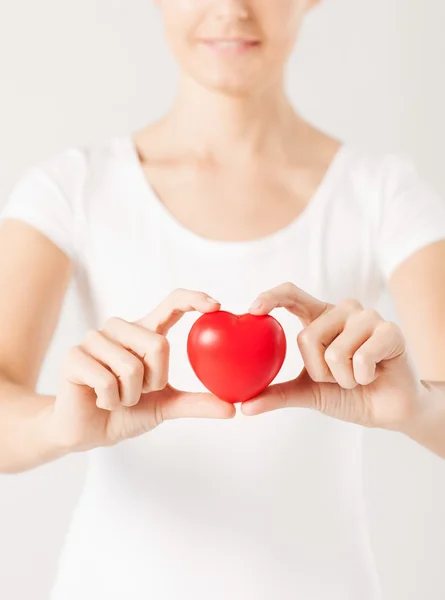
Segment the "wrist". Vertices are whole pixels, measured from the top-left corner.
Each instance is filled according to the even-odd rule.
[[[55,404],[55,397],[46,397],[45,402],[37,414],[37,426],[38,434],[41,440],[39,445],[42,449],[44,455],[42,458],[46,461],[57,459],[74,452],[75,448],[64,440],[60,429],[57,425],[54,408]]]
[[[416,409],[410,416],[398,429],[398,431],[439,455],[445,458],[445,382],[420,381],[418,401]]]
[[[407,435],[421,426],[422,423],[426,417],[429,409],[427,395],[427,389],[424,381],[419,380],[417,388],[416,396],[403,420],[397,423],[397,425],[394,429],[399,432]]]
[[[42,427],[47,444],[47,449],[54,458],[62,457],[70,454],[89,451],[96,448],[109,446],[113,444],[105,442],[101,433],[97,435],[91,435],[91,428],[88,423],[81,426],[78,420],[72,415],[67,414],[57,406],[57,400],[53,397],[53,401],[47,404],[42,410],[40,416]],[[87,431],[90,432],[88,436]]]

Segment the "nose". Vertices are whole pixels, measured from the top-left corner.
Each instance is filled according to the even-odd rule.
[[[218,19],[223,20],[228,19],[226,18],[245,20],[249,18],[249,11],[248,6],[246,0],[220,0],[215,3],[215,15]],[[274,1],[276,0],[269,0]]]

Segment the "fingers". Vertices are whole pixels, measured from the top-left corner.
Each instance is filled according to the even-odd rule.
[[[96,402],[98,407],[112,411],[122,406],[135,407],[140,400],[142,394],[154,393],[162,390],[168,385],[170,346],[165,334],[186,312],[197,310],[204,313],[220,309],[220,304],[203,293],[189,290],[178,289],[173,292],[146,316],[135,322],[129,322],[117,317],[113,317],[107,320],[101,331],[92,330],[87,333],[83,342],[70,353],[67,371],[73,383],[79,382],[94,389],[97,397]],[[211,414],[226,414],[231,412],[226,405],[212,396],[205,403],[202,397],[195,398],[184,393],[195,412],[203,409]],[[166,397],[179,412],[181,408],[178,393]],[[82,381],[83,368],[86,375]]]
[[[327,310],[333,306],[325,302],[319,300],[309,294],[291,282],[287,282],[260,294],[250,307],[250,312],[254,314],[266,314],[275,308],[282,307],[286,309],[297,316],[305,327],[311,323]]]
[[[247,416],[252,416],[279,409],[292,407],[307,408],[316,408],[318,403],[318,398],[319,392],[318,387],[312,380],[308,374],[307,370],[305,368],[296,379],[275,384],[269,386],[255,398],[246,401],[241,404],[241,412]]]
[[[91,330],[87,333],[82,343],[75,354],[76,364],[81,361],[82,365],[90,364],[88,372],[92,378],[93,371],[102,381],[93,386],[97,394],[97,407],[112,411],[122,406],[131,407],[138,403],[143,392],[151,392],[161,390],[167,385],[168,379],[169,355],[169,343],[165,337],[128,322],[119,318],[113,317],[106,322],[102,331]]]
[[[346,314],[344,326],[337,336],[326,349],[324,354],[324,358],[329,370],[338,384],[345,389],[352,389],[363,382],[356,378],[354,366],[355,356],[360,347],[372,336],[377,326],[383,320],[375,310],[363,309],[350,314]],[[374,379],[375,364],[371,379],[365,382],[369,383]],[[335,318],[334,310],[331,317]]]
[[[112,317],[105,324],[102,331],[103,335],[123,346],[127,351],[133,353],[142,364],[143,368],[143,381],[141,392],[146,393],[161,390],[166,386],[168,379],[170,348],[168,340],[163,336],[137,324],[128,322],[123,319],[116,317]]]
[[[67,359],[64,364],[63,375],[67,381],[77,385],[84,385],[94,390],[97,397],[96,403],[98,407],[103,408],[108,410],[112,410],[120,406],[120,398],[118,386],[116,378],[110,371],[91,356],[79,346],[73,346],[69,351],[67,355]]]
[[[402,355],[406,352],[406,343],[402,332],[396,323],[384,321],[379,322],[371,336],[355,353],[353,357],[353,367],[355,380],[362,385],[367,385],[374,380],[377,366],[381,361],[394,359]]]
[[[360,339],[362,344],[365,339],[365,330],[370,330],[368,324],[363,328],[363,319],[358,323],[354,317],[361,314],[361,310],[347,300],[343,302],[324,313],[298,334],[297,343],[305,365],[314,382],[337,382],[348,388],[357,385],[353,377],[351,362],[352,358],[349,354],[351,347],[351,340]],[[347,333],[343,333],[347,328]]]
[[[376,328],[385,322],[375,310],[365,309],[356,299],[348,298],[336,305],[320,301],[292,283],[287,282],[260,294],[250,308],[250,312],[257,314],[265,314],[278,307],[285,308],[298,317],[305,327],[297,336],[297,341],[306,369],[314,382],[323,383],[338,383],[343,389],[352,389],[359,384],[367,384],[375,379],[376,364],[372,365],[369,356],[382,354],[383,343],[380,332],[374,342],[367,344],[367,340],[373,336]],[[365,349],[358,350],[366,343]],[[366,351],[368,358],[363,357]]]
[[[286,382],[277,384],[273,384],[269,386],[260,394],[253,399],[247,400],[241,404],[241,412],[247,416],[252,416],[279,409],[290,407],[289,398],[293,397],[294,385],[294,381],[288,381]]]
[[[162,420],[170,420],[178,418],[210,418],[225,419],[234,417],[236,414],[236,408],[234,404],[222,400],[210,393],[198,393],[186,392],[169,386],[164,391],[159,399],[160,404],[158,408],[158,412],[161,416]]]
[[[203,292],[188,290],[180,288],[175,290],[147,315],[135,322],[137,324],[152,331],[165,336],[174,324],[176,324],[186,312],[198,311],[204,313],[215,311],[220,308],[220,303],[213,299]]]
[[[325,383],[336,383],[345,389],[352,389],[359,385],[367,385],[376,379],[376,367],[379,361],[397,356],[404,351],[404,340],[398,327],[394,324],[385,321],[375,309],[364,309],[358,301],[347,299],[323,314],[298,334],[297,341],[306,369],[314,382]]]
[[[117,317],[109,318],[102,332],[109,338],[118,342],[137,355],[144,364],[143,393],[153,392],[164,388],[168,381],[168,369],[170,349],[166,335],[171,327],[187,312],[198,311],[205,313],[220,309],[220,304],[203,292],[188,290],[179,288],[175,290],[164,299],[158,306],[145,316],[135,322],[131,323]]]
[[[144,376],[144,366],[141,360],[118,343],[108,338],[100,331],[91,330],[86,336],[81,346],[87,353],[103,366],[112,372],[115,378],[117,386],[118,394],[113,394],[112,402],[99,400],[98,407],[112,410],[116,408],[121,404],[128,407],[133,406],[139,401],[143,384]]]

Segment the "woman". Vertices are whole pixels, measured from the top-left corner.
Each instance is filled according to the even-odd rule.
[[[410,160],[390,153],[375,154],[332,138],[309,124],[292,107],[284,92],[284,68],[305,15],[317,0],[163,0],[159,2],[168,39],[182,71],[176,105],[164,118],[130,135],[113,136],[98,145],[68,148],[31,167],[14,187],[2,215],[0,286],[4,291],[0,304],[1,430],[0,470],[17,473],[73,452],[90,450],[86,483],[67,537],[52,600],[115,600],[224,600],[376,600],[381,597],[367,533],[361,485],[361,443],[364,426],[400,431],[445,458],[443,307],[445,303],[445,208],[443,200],[422,181]],[[236,406],[207,393],[187,361],[185,341],[196,317],[222,308],[235,313],[275,314],[285,329],[289,352],[275,383],[257,397]],[[89,333],[65,357],[57,396],[36,395],[35,386],[70,277],[74,276],[89,323]],[[396,300],[405,331],[386,321],[373,309],[386,283]]]

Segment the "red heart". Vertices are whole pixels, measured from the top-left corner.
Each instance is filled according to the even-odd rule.
[[[209,391],[221,399],[233,403],[245,401],[256,396],[270,384],[281,369],[286,353],[286,338],[281,324],[271,315],[253,315],[249,314],[237,315],[220,310],[204,314],[197,319],[190,330],[187,341],[187,352],[190,363],[197,377]]]

